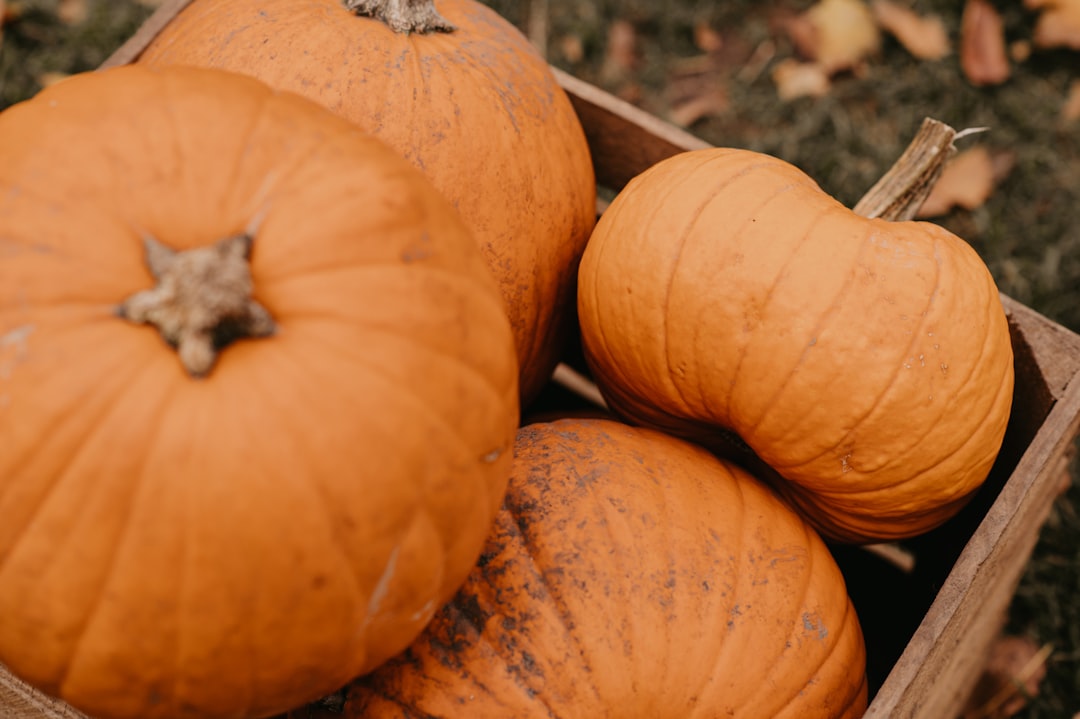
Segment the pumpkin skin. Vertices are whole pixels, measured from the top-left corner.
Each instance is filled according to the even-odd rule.
[[[984,481],[999,450],[1010,412],[1013,381],[1012,351],[1006,318],[991,274],[971,246],[937,225],[923,222],[889,222],[860,217],[829,196],[800,170],[774,157],[743,150],[717,148],[684,153],[659,163],[630,182],[600,219],[581,262],[578,303],[585,354],[596,381],[618,416],[702,442],[720,453],[742,441],[779,476],[775,487],[829,537],[850,542],[896,539],[922,534],[955,514]]]
[[[423,175],[385,145],[312,102],[229,72],[176,68],[161,72],[134,66],[75,76],[0,115],[0,492],[0,661],[28,682],[98,718],[268,716],[330,692],[408,645],[474,566],[506,486],[518,413],[513,339],[496,285],[460,218]],[[256,297],[278,323],[274,336],[227,345],[208,376],[194,381],[152,327],[133,324],[115,315],[118,302],[151,284],[140,237],[145,232],[183,251],[247,229],[256,228],[250,263]]]
[[[519,363],[522,404],[528,404],[551,375],[572,325],[577,265],[595,220],[595,180],[586,138],[572,106],[542,57],[514,26],[475,0],[439,0],[437,10],[458,29],[451,33],[397,34],[380,21],[356,16],[338,0],[195,0],[155,38],[137,62],[153,65],[176,64],[217,67],[253,75],[273,86],[303,94],[374,133],[422,169],[460,211],[498,280],[515,335]]]
[[[680,719],[725,716],[766,719],[859,717],[866,709],[865,654],[860,626],[836,564],[816,533],[764,486],[737,467],[716,458],[699,447],[657,432],[606,420],[571,419],[521,428],[515,447],[515,463],[505,501],[478,565],[457,595],[406,652],[348,687],[343,716],[353,719],[496,717],[503,719],[559,718]]]

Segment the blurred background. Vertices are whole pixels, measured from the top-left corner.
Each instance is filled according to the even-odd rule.
[[[957,142],[959,153],[924,208],[923,217],[943,225],[970,242],[988,264],[1002,291],[1076,332],[1080,332],[1080,3],[1075,0],[592,0],[486,0],[489,5],[519,27],[555,65],[715,144],[743,147],[775,155],[799,166],[842,202],[852,206],[900,154],[927,115],[959,129],[983,128]],[[1080,717],[1080,497],[1075,459],[1012,605],[1001,654],[1012,661],[1022,701],[974,707],[965,719],[1013,716],[1032,719]],[[67,75],[93,69],[139,26],[161,0],[0,0],[0,110]]]

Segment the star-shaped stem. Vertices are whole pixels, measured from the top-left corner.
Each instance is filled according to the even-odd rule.
[[[358,15],[379,19],[396,32],[406,34],[436,32],[453,32],[456,28],[436,11],[433,0],[344,0],[345,7]]]
[[[153,325],[167,342],[176,348],[183,367],[193,377],[203,377],[212,369],[221,348],[237,339],[268,336],[274,332],[275,324],[268,311],[252,299],[253,283],[248,263],[253,239],[247,235],[239,235],[222,240],[213,245],[182,251],[173,250],[151,237],[144,237],[145,260],[157,284],[153,288],[137,292],[125,300],[118,309],[118,315],[132,322]]]

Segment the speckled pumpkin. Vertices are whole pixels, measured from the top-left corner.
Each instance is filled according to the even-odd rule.
[[[407,646],[473,568],[505,490],[518,414],[517,371],[510,329],[494,282],[462,221],[422,174],[380,142],[310,101],[221,70],[123,68],[75,76],[0,114],[0,618],[0,661],[17,675],[99,719],[266,716],[327,694]],[[207,313],[223,315],[216,326],[200,324]],[[164,329],[180,305],[176,332]],[[225,302],[232,283],[245,292]]]
[[[154,65],[177,64],[218,67],[253,75],[273,86],[301,93],[376,134],[423,170],[463,215],[499,283],[515,335],[523,401],[527,403],[547,380],[558,359],[574,310],[574,282],[577,265],[595,220],[595,182],[588,145],[577,116],[546,62],[514,26],[476,0],[427,0],[393,3],[376,0],[195,0],[155,38],[137,62]],[[396,6],[426,21],[434,9],[454,27],[453,31],[399,32],[378,19],[358,16],[345,5],[381,8]]]
[[[584,346],[590,368],[612,408],[623,418],[695,439],[720,451],[734,434],[783,479],[775,485],[827,535],[847,542],[893,539],[920,534],[951,518],[983,483],[1000,448],[1012,404],[1013,370],[1009,329],[995,284],[984,262],[967,243],[939,226],[923,222],[889,222],[861,217],[825,193],[803,172],[778,158],[744,150],[717,148],[679,154],[654,166],[630,182],[600,219],[580,265],[578,305]]]
[[[579,419],[531,425],[518,431],[513,472],[504,506],[477,566],[453,601],[441,610],[420,638],[402,655],[350,686],[346,694],[344,718],[357,719],[496,717],[504,719],[687,719],[734,716],[746,719],[836,719],[861,717],[867,702],[863,637],[842,576],[824,544],[809,526],[750,475],[691,444],[654,431],[605,420]]]

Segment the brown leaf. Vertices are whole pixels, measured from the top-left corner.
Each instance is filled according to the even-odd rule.
[[[71,76],[69,73],[61,72],[46,72],[39,75],[35,78],[38,84],[43,88],[48,87],[64,80]]]
[[[1027,698],[1038,695],[1040,683],[1046,676],[1046,661],[1050,653],[1050,646],[1040,647],[1029,639],[1015,636],[1001,636],[992,644],[984,671],[966,705],[961,719],[1007,719],[1022,710],[1027,703]]]
[[[777,63],[772,72],[772,78],[776,86],[779,98],[784,101],[789,101],[803,96],[819,97],[827,95],[831,87],[828,73],[821,65],[811,62],[802,62],[788,58]]]
[[[635,73],[639,63],[636,29],[631,22],[621,19],[616,19],[609,27],[607,38],[607,46],[600,73],[605,82],[610,83],[627,79]]]
[[[725,87],[720,82],[702,82],[697,92],[689,95],[678,102],[673,104],[669,112],[669,120],[677,125],[688,127],[705,117],[719,115],[726,111],[729,106],[729,98]]]
[[[1024,0],[1024,4],[1027,8],[1041,11],[1033,33],[1033,43],[1040,48],[1067,47],[1080,50],[1080,0]]]
[[[584,44],[580,36],[575,34],[561,36],[556,44],[563,58],[569,62],[575,64],[581,62],[585,56],[585,49]]]
[[[941,176],[916,215],[921,218],[935,217],[945,214],[955,207],[971,210],[983,205],[993,192],[994,188],[1011,170],[1013,158],[1008,152],[993,156],[985,146],[980,145],[959,153],[946,164]]]
[[[714,54],[720,52],[724,46],[724,41],[721,33],[706,23],[700,22],[694,28],[694,42],[697,48],[703,52],[710,54]]]
[[[1070,86],[1066,100],[1062,108],[1061,115],[1062,120],[1067,123],[1080,120],[1080,80],[1073,80]]]
[[[61,22],[70,25],[80,24],[88,17],[88,9],[87,0],[60,0],[57,9],[57,15]]]
[[[817,63],[828,75],[862,66],[868,56],[878,51],[880,44],[880,33],[870,10],[862,0],[821,0],[806,11],[787,22],[787,31],[800,54]]]
[[[930,60],[938,60],[948,55],[952,51],[945,25],[939,16],[920,16],[909,8],[890,0],[873,0],[871,8],[879,27],[892,35],[916,58]]]
[[[969,81],[976,86],[999,84],[1007,80],[1010,74],[1010,67],[1006,52],[1003,22],[997,11],[987,0],[967,0],[963,13],[961,27],[960,58],[962,70]]]

